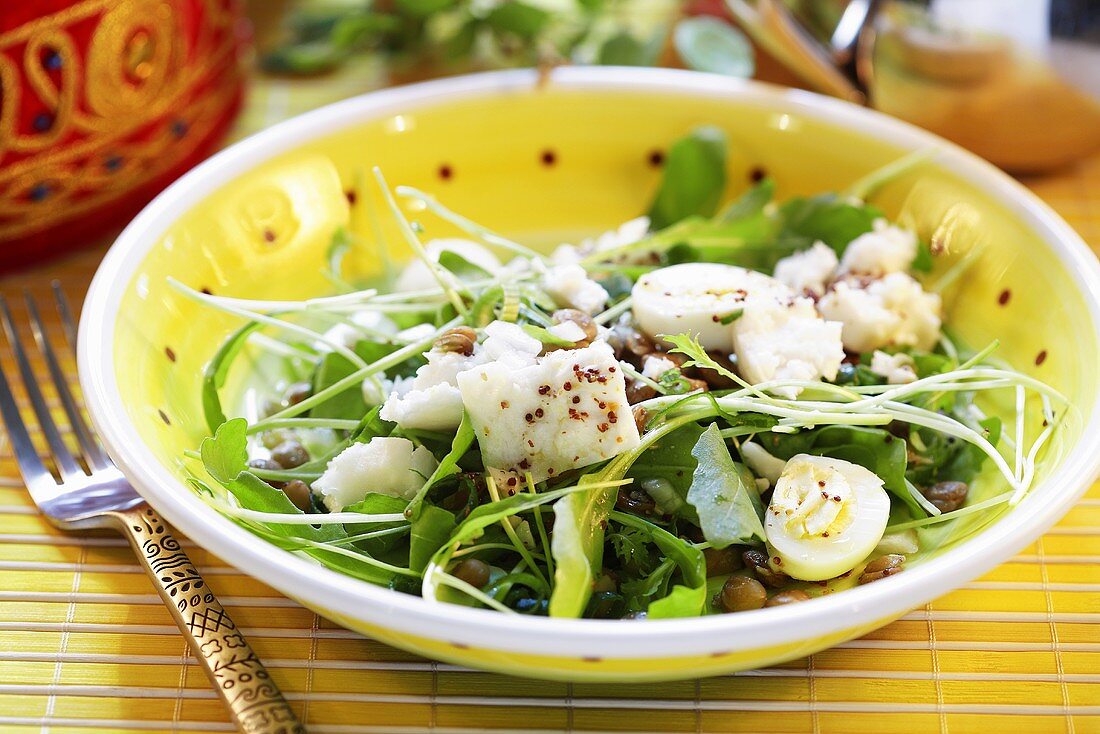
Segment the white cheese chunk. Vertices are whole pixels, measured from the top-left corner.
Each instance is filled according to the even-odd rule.
[[[839,281],[818,301],[818,309],[825,318],[843,323],[842,336],[845,348],[854,352],[869,352],[887,346],[909,346],[924,350],[931,349],[938,340],[941,326],[941,301],[938,295],[924,292],[919,283],[905,273],[891,273],[880,279],[865,281],[853,278]]]
[[[872,372],[887,379],[888,384],[907,384],[917,380],[914,361],[910,356],[904,353],[890,354],[877,350],[873,353],[870,368]]]
[[[670,370],[679,368],[676,363],[666,357],[655,354],[649,354],[644,358],[642,374],[643,376],[653,380],[658,380],[664,374]]]
[[[844,251],[839,268],[840,274],[853,274],[879,277],[890,273],[907,271],[917,254],[918,248],[918,241],[915,233],[890,224],[884,219],[874,220],[872,231],[861,235],[849,243]]]
[[[500,271],[502,266],[498,258],[484,246],[474,241],[458,238],[433,239],[424,245],[425,252],[433,261],[438,262],[441,253],[445,251],[453,252],[492,275]],[[419,258],[410,262],[398,277],[393,290],[401,292],[434,289],[440,286],[425,262]]]
[[[844,355],[841,339],[841,323],[820,319],[810,299],[799,297],[789,300],[778,300],[774,298],[750,298],[746,303],[743,315],[733,323],[734,338],[738,369],[743,378],[753,384],[775,380],[798,380],[813,381],[823,378],[834,380]],[[794,399],[802,390],[796,387],[775,388],[775,393]]]
[[[465,408],[472,421],[485,465],[507,480],[517,480],[529,471],[537,483],[568,470],[605,460],[639,445],[639,435],[626,397],[624,376],[609,344],[599,341],[583,349],[553,351],[527,366],[516,370],[498,362],[490,362],[460,374],[457,379]]]
[[[825,291],[828,283],[832,280],[838,265],[838,261],[835,250],[821,242],[815,242],[812,247],[779,260],[774,269],[774,277],[798,293],[805,293],[820,297]]]
[[[609,297],[608,293],[600,284],[589,278],[584,268],[576,264],[565,264],[551,266],[543,276],[542,286],[559,307],[574,308],[591,315],[600,312],[604,307]]]
[[[578,342],[584,340],[587,336],[583,328],[574,321],[563,321],[548,328],[548,331],[551,335],[569,342]]]
[[[320,495],[325,506],[332,512],[337,512],[362,500],[369,493],[377,493],[410,500],[439,464],[425,447],[416,447],[409,439],[394,437],[375,437],[367,443],[354,443],[330,460],[324,473],[312,485],[313,491]]]

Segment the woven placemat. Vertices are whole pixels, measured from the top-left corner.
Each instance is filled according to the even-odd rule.
[[[724,677],[664,684],[572,685],[515,679],[432,663],[339,628],[189,543],[187,549],[312,732],[642,731],[737,732],[1100,732],[1100,485],[1096,485],[1053,531],[990,574],[864,638],[789,664]],[[0,732],[115,730],[200,732],[230,730],[225,713],[125,543],[116,537],[63,535],[40,518],[24,492],[5,438],[0,448]],[[239,137],[299,112],[365,89],[369,71],[360,66],[320,82],[261,81],[256,85],[235,136]],[[1056,176],[1026,181],[1096,247],[1100,246],[1100,156]],[[25,287],[47,301],[50,281],[58,278],[74,303],[80,303],[103,247],[0,281],[0,293]],[[16,321],[25,322],[17,299],[13,299]],[[0,353],[11,374],[10,353]]]

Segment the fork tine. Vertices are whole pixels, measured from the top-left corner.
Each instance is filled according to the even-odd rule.
[[[50,477],[50,474],[42,462],[31,440],[4,371],[0,367],[0,417],[3,421],[17,463],[28,484],[34,483],[32,478]]]
[[[58,361],[52,345],[46,336],[45,329],[34,300],[29,292],[24,291],[24,297],[30,320],[34,338],[45,359],[57,392],[84,454],[85,459],[93,470],[101,470],[109,466],[102,449],[94,438],[84,419],[68,385],[67,379]]]
[[[68,345],[74,356],[76,355],[77,337],[75,322],[73,318],[68,299],[63,289],[60,281],[55,279],[51,283],[57,310],[61,318],[61,323],[66,339]]]
[[[6,335],[11,346],[23,380],[24,387],[39,421],[62,479],[84,473],[65,444],[51,415],[49,409],[38,385],[20,338],[15,328],[7,300],[0,295],[0,315]]]

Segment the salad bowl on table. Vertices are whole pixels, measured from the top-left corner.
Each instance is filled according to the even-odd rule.
[[[82,384],[94,422],[112,456],[149,503],[198,544],[326,617],[350,629],[427,657],[510,674],[565,680],[622,681],[696,677],[762,666],[806,655],[866,633],[977,577],[1032,542],[1067,511],[1096,477],[1100,456],[1100,264],[1079,237],[1041,201],[995,168],[947,142],[883,115],[816,95],[687,71],[558,68],[542,84],[534,71],[514,71],[455,78],[365,95],[305,114],[236,144],[189,173],[152,202],[119,237],[93,281],[82,316],[79,355]],[[980,244],[977,260],[944,298],[946,318],[958,338],[972,345],[1000,340],[999,356],[1063,393],[1072,407],[1057,457],[1041,463],[1035,485],[1024,499],[974,535],[945,538],[932,555],[897,575],[808,602],[737,614],[642,622],[532,617],[428,601],[351,578],[276,547],[224,517],[191,489],[185,455],[209,433],[202,406],[202,370],[239,320],[178,296],[168,278],[219,295],[281,300],[333,293],[323,272],[335,227],[368,231],[363,181],[377,165],[390,181],[430,192],[458,212],[521,241],[548,247],[605,230],[638,214],[659,180],[662,153],[674,139],[700,124],[716,125],[729,136],[729,187],[738,192],[765,173],[785,196],[843,189],[855,179],[915,150],[931,150],[931,161],[884,186],[874,201],[891,217],[904,210],[913,229],[954,258]],[[250,399],[249,382],[277,379],[258,366],[250,377],[231,377],[225,391]],[[352,253],[349,268],[368,275],[379,266],[368,254]],[[402,259],[398,233],[386,223],[382,237]],[[426,221],[428,236],[452,233]]]

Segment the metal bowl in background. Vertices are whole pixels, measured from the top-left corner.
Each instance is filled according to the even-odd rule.
[[[760,44],[817,90],[865,104],[938,133],[1014,173],[1033,173],[1062,167],[1100,148],[1100,5],[1088,0],[798,0],[726,0],[732,13]]]

